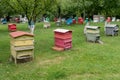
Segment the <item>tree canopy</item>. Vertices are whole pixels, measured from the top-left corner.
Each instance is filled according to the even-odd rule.
[[[68,16],[72,15],[81,16],[85,18],[86,17],[93,16],[91,15],[97,14],[101,14],[107,16],[119,16],[120,12],[120,3],[119,5],[120,0],[113,0],[115,1],[111,0],[0,0],[0,16],[6,15],[11,14],[9,15],[16,14],[23,14],[27,16],[28,20],[34,19],[35,21],[36,17],[37,17],[44,14],[47,14],[59,17],[62,16]]]

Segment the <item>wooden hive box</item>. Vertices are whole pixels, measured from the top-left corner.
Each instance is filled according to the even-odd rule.
[[[72,46],[72,31],[64,29],[57,29],[55,30],[54,31],[55,40],[54,38],[55,42],[54,42],[56,47],[63,48],[65,50],[66,49],[70,49]]]
[[[65,39],[55,38],[55,46],[62,47],[60,48],[68,49],[72,47],[72,39],[71,38]]]
[[[11,32],[10,35],[10,42],[11,52],[11,56],[14,58],[15,62],[16,63],[17,63],[17,59],[32,58],[34,58],[34,41],[33,43],[34,39],[34,35],[31,34],[26,32],[21,31],[17,31],[15,32]]]
[[[119,31],[118,33],[119,30],[119,26],[116,24],[107,24],[105,27],[105,33],[106,35],[110,35],[114,36],[117,35],[118,36]]]
[[[51,22],[44,22],[43,28],[44,27],[45,28],[49,28],[51,26],[50,23]]]
[[[86,37],[87,41],[97,42],[100,38],[100,32],[99,28],[101,27],[95,26],[86,26]]]
[[[100,20],[100,16],[98,15],[93,15],[93,22],[99,22]]]
[[[95,26],[86,26],[86,33],[90,33],[93,34],[91,33],[96,34],[98,33],[99,35],[100,31],[99,28],[101,27]]]
[[[17,30],[16,25],[17,24],[8,24],[8,30],[11,31],[16,31]]]
[[[78,21],[79,24],[83,24],[84,22],[83,18],[81,16],[80,18],[79,16]]]
[[[55,39],[56,38],[65,39],[72,38],[72,31],[64,29],[58,29],[54,30]]]

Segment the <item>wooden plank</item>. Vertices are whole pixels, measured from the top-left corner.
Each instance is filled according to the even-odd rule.
[[[11,41],[11,44],[15,46],[23,46],[34,45],[33,40],[21,40],[19,41]]]
[[[12,58],[16,58],[16,51],[14,50],[14,46],[12,44],[10,48],[11,48],[11,55],[14,57]]]
[[[25,51],[17,51],[17,58],[19,58],[27,56],[33,56],[33,50],[27,50]]]
[[[11,37],[11,40],[27,40],[34,39],[34,37],[30,36],[23,36],[15,38]]]
[[[20,47],[15,47],[15,51],[16,51],[29,50],[34,49],[34,46],[22,46]]]
[[[64,51],[64,48],[59,47],[55,46],[51,48],[54,50],[59,51]]]
[[[32,58],[32,56],[26,55],[27,56],[23,56],[16,58],[19,59],[23,59]]]

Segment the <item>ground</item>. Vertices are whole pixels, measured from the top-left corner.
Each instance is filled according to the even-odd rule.
[[[104,33],[104,23],[93,23],[89,25],[97,25],[101,27],[100,38],[104,43],[105,44],[92,43],[86,42],[85,37],[83,33],[84,25],[73,25],[69,26],[65,25],[58,27],[52,21],[51,25],[52,24],[50,28],[46,29],[43,28],[43,24],[42,23],[38,23],[36,24],[35,35],[35,53],[34,51],[35,58],[33,61],[25,63],[21,63],[16,65],[12,62],[9,61],[10,53],[10,40],[8,28],[8,24],[2,25],[4,24],[0,24],[0,73],[0,80],[120,80],[120,50],[119,52],[120,47],[119,42],[120,44],[120,35],[116,36],[106,36]],[[61,28],[68,29],[73,31],[72,40],[72,49],[66,51],[60,52],[52,50],[52,48],[54,45],[54,35],[53,30],[57,28]],[[27,24],[17,24],[17,29],[22,31],[26,31],[29,32],[29,28],[28,30]],[[115,22],[113,23],[120,24],[119,22]]]

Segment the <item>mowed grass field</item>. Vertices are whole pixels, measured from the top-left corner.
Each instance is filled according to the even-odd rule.
[[[101,27],[100,30],[100,36],[101,34],[100,40],[105,44],[92,43],[86,42],[85,37],[83,33],[84,25],[69,25],[71,26],[64,25],[60,26],[62,27],[57,27],[53,21],[50,28],[48,29],[44,29],[43,27],[43,23],[36,23],[35,36],[34,35],[35,43],[34,56],[35,56],[34,60],[31,61],[26,63],[20,63],[16,65],[12,62],[9,61],[10,55],[10,38],[8,28],[8,24],[2,25],[4,24],[0,24],[0,80],[120,80],[120,35],[116,36],[106,36],[104,33],[104,23],[91,23],[91,25],[96,25]],[[68,29],[73,31],[72,36],[72,49],[61,52],[55,51],[51,49],[54,45],[54,34],[53,30],[59,28]],[[21,31],[24,31],[29,32],[27,25],[27,24],[28,23],[24,24],[20,23],[22,24],[17,24],[17,29]],[[120,22],[113,22],[116,24],[120,25]]]

